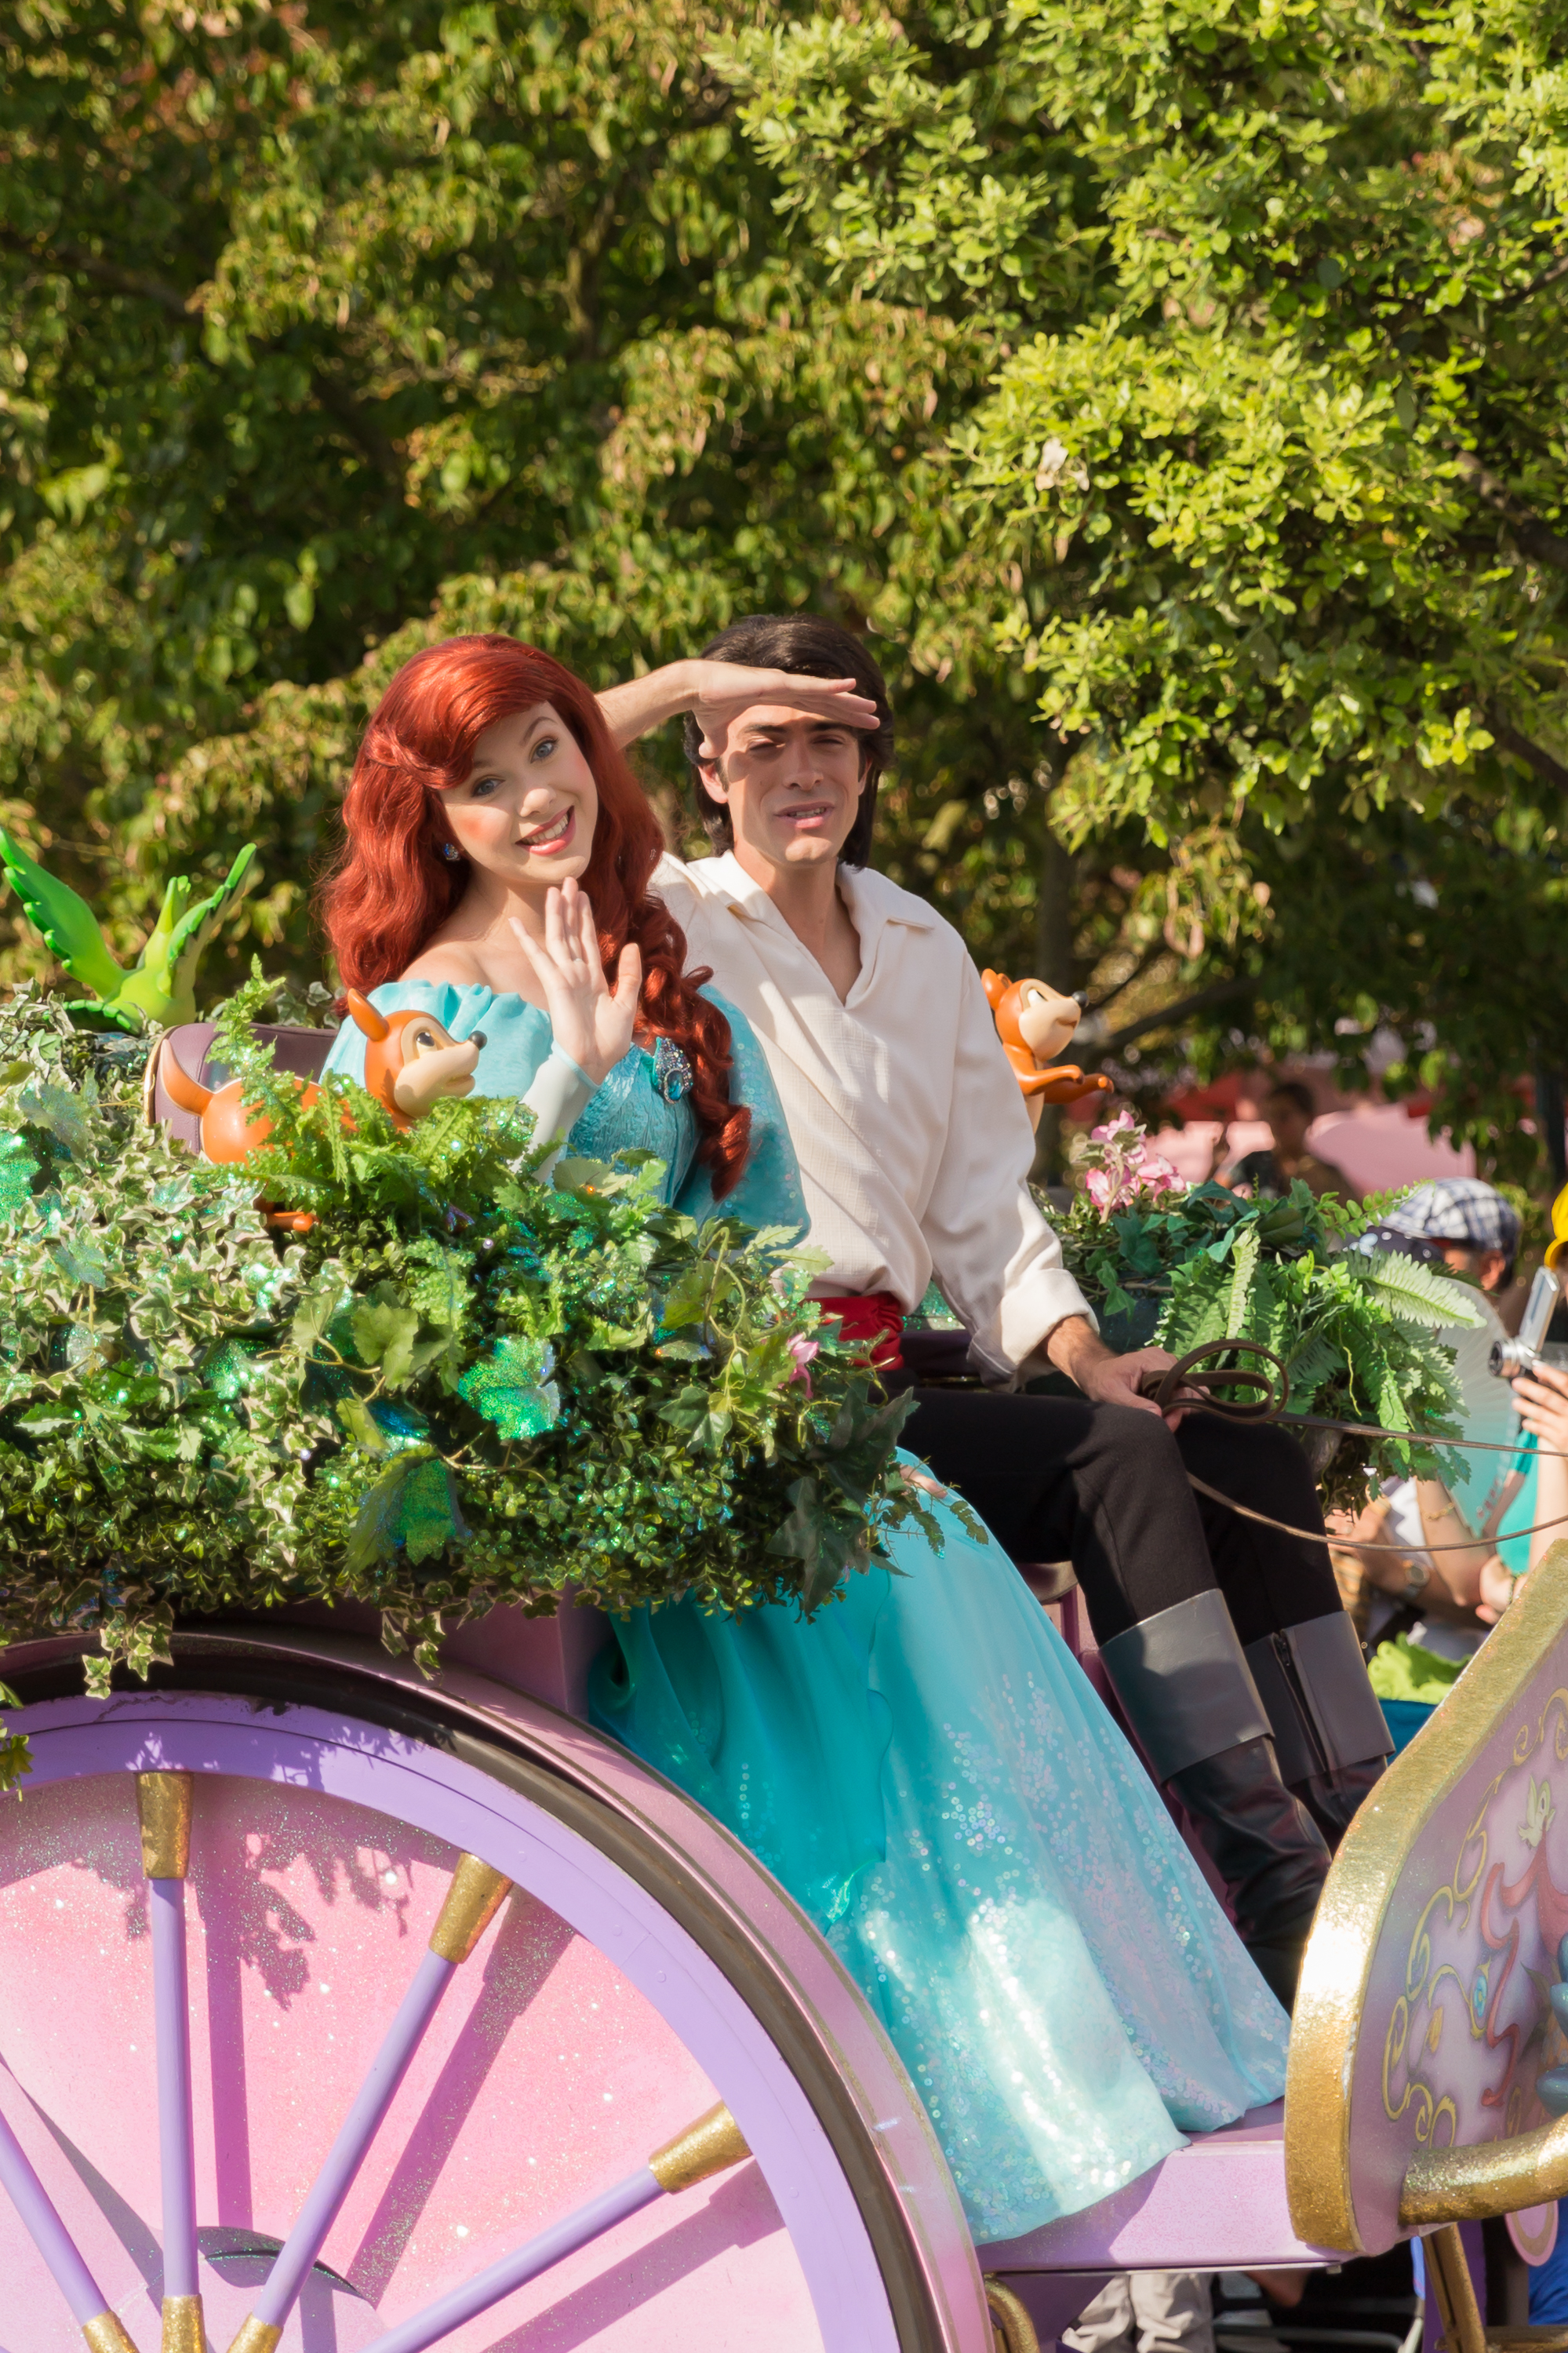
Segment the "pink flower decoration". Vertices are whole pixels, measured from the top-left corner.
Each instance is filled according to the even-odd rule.
[[[804,1384],[807,1399],[813,1396],[813,1389],[808,1366],[820,1351],[820,1342],[796,1335],[787,1342],[787,1351],[794,1359],[795,1368],[789,1377],[791,1381],[799,1381]]]

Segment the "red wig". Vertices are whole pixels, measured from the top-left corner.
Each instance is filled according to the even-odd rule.
[[[343,985],[366,992],[401,976],[458,906],[467,887],[467,865],[444,859],[439,845],[450,838],[438,795],[468,780],[479,737],[500,719],[549,702],[572,731],[595,777],[599,807],[592,854],[582,881],[593,907],[605,973],[613,980],[624,944],[634,939],[642,955],[641,1031],[668,1038],[686,1054],[693,1073],[692,1103],[700,1135],[698,1154],[721,1197],[738,1181],[749,1145],[750,1113],[730,1102],[731,1033],[724,1017],[698,992],[710,972],[687,973],[685,934],[647,885],[664,844],[658,820],[608,731],[591,690],[549,655],[503,635],[450,638],[415,656],[394,678],[366,730],[342,807],[347,842],[324,886],[322,916]]]

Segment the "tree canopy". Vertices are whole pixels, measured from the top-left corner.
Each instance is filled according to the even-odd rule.
[[[11,329],[0,359],[0,822],[108,908],[125,948],[145,932],[171,871],[219,879],[246,839],[260,844],[267,879],[246,913],[271,963],[314,970],[307,893],[364,712],[406,650],[454,628],[504,627],[551,646],[596,683],[689,650],[738,612],[815,607],[868,629],[896,686],[902,741],[879,860],[959,922],[979,957],[1089,987],[1099,1040],[1135,1086],[1193,1059],[1331,1046],[1352,1068],[1380,1025],[1405,1040],[1405,1081],[1510,1170],[1527,1162],[1511,1081],[1568,1061],[1568,983],[1552,958],[1562,894],[1563,573],[1568,562],[1568,137],[1562,16],[1537,0],[1419,7],[1234,0],[801,8],[663,0],[387,5],[34,2],[0,22],[0,249]]]

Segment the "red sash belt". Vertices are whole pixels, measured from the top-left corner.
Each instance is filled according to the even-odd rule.
[[[844,1340],[869,1345],[871,1362],[881,1371],[903,1368],[901,1344],[906,1314],[897,1297],[889,1292],[817,1299],[816,1303],[823,1314],[837,1317]]]

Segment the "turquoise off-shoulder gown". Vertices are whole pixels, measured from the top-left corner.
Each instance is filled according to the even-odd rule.
[[[708,1616],[685,1600],[632,1612],[595,1669],[592,1718],[712,1812],[771,1869],[832,1945],[892,2041],[928,2108],[978,2242],[1012,2237],[1104,2198],[1181,2145],[1184,2131],[1215,2128],[1282,2092],[1288,2021],[1229,1926],[1146,1774],[999,1546],[976,1544],[943,1505],[945,1546],[939,1554],[912,1528],[889,1539],[893,1569],[872,1567],[808,1623],[784,1605]],[[594,1156],[637,1145],[665,1160],[667,1198],[700,1214],[710,1206],[689,1103],[649,1055],[634,1048],[572,1129],[569,1148]],[[521,1094],[550,1050],[549,1020],[533,1008],[484,989],[409,983],[374,993],[383,1011],[411,1005],[436,1014],[454,1036],[486,1030],[477,1084],[487,1094]],[[804,1215],[793,1153],[762,1051],[741,1017],[719,998],[735,1035],[736,1094],[752,1106],[756,1148],[740,1187],[723,1204],[752,1223],[799,1224]],[[363,1039],[346,1025],[328,1065],[363,1075]]]

